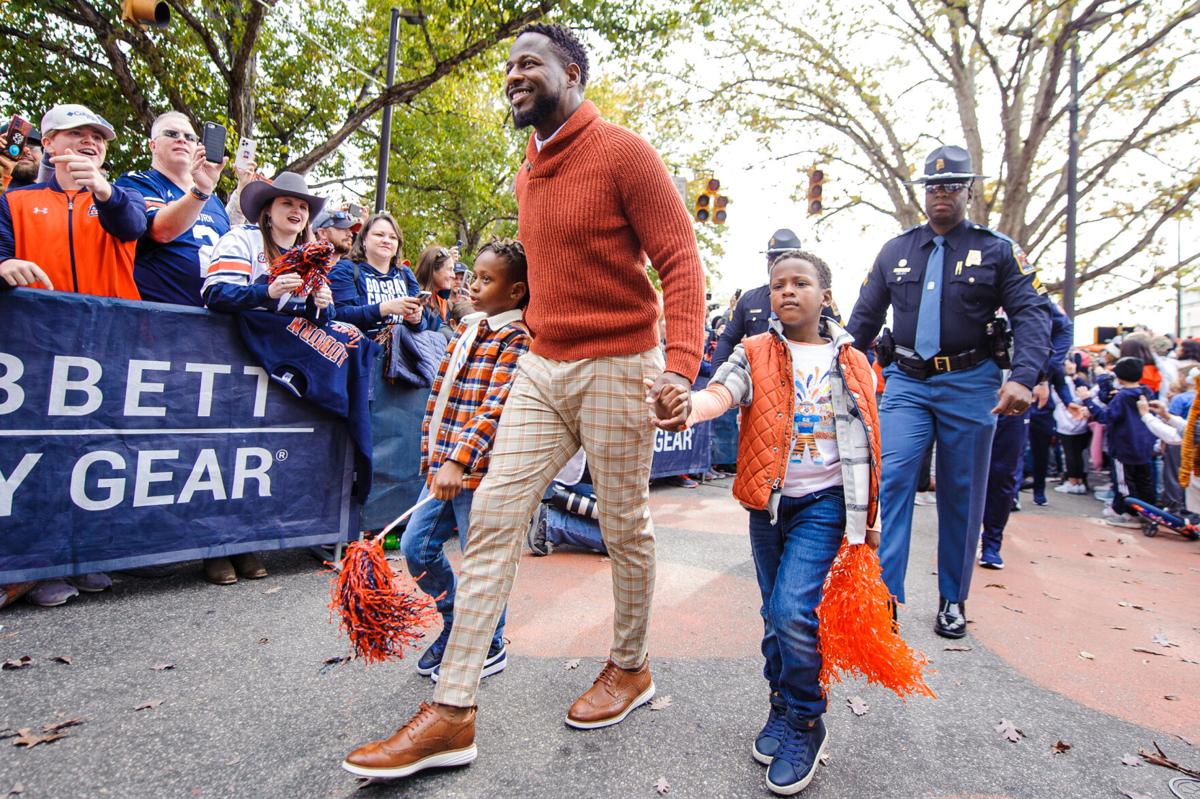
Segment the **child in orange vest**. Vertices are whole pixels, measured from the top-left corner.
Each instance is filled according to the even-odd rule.
[[[874,550],[878,545],[879,429],[872,370],[865,355],[852,347],[852,339],[835,321],[820,314],[832,301],[830,267],[815,255],[794,249],[776,256],[770,267],[769,287],[773,314],[768,332],[744,340],[717,371],[706,389],[692,394],[688,425],[714,418],[740,404],[742,416],[734,495],[750,512],[749,533],[762,598],[764,673],[770,687],[770,715],[751,748],[754,759],[769,766],[765,782],[772,793],[797,794],[811,782],[828,737],[822,720],[830,669],[847,665],[829,662],[827,644],[838,637],[831,629],[830,594],[847,595],[825,582],[852,557],[875,564],[851,578],[871,589],[884,635],[900,645],[880,660],[898,663],[906,652],[916,673],[906,692],[928,692],[919,676],[920,657],[913,657],[895,633]],[[867,637],[855,619],[843,641],[853,648],[870,647],[858,639]],[[678,408],[687,396],[677,390],[659,395],[664,407]],[[850,558],[838,557],[845,538],[848,543]],[[860,606],[846,612],[846,616],[866,616]]]

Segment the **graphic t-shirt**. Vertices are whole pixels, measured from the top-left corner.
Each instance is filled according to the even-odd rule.
[[[836,354],[836,347],[831,342],[822,345],[804,344],[787,341],[793,365],[794,388],[796,393],[793,421],[792,451],[789,457],[782,491],[782,495],[798,497],[842,483],[842,478],[831,393],[830,373]]]

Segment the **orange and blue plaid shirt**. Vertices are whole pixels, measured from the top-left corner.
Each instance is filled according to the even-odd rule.
[[[466,323],[460,323],[440,364],[438,374],[432,386],[422,426],[422,447],[421,470],[428,482],[441,464],[449,460],[465,467],[464,488],[470,490],[477,488],[486,472],[497,428],[519,357],[529,350],[531,335],[518,309],[480,320],[477,335],[449,390],[447,402],[430,452],[430,432],[435,406],[455,354],[456,346],[469,329]]]

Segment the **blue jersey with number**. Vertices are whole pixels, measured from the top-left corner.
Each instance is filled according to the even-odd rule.
[[[138,244],[134,268],[134,279],[143,300],[193,306],[204,306],[200,291],[210,254],[220,237],[230,230],[230,222],[223,204],[213,195],[205,203],[193,227],[172,241],[165,243],[154,241],[149,228]],[[116,185],[133,188],[144,196],[150,220],[162,207],[183,197],[186,192],[158,170],[152,168],[144,171],[128,173],[116,181]]]

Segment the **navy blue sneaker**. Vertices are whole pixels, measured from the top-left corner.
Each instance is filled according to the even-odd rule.
[[[507,665],[507,655],[505,643],[501,640],[500,642],[493,642],[489,649],[480,677],[482,679],[503,671]],[[432,670],[429,675],[433,683],[438,683],[440,670],[440,662]]]
[[[1047,498],[1044,492],[1034,491],[1034,501],[1036,505],[1040,506],[1044,506],[1048,504]]]
[[[984,542],[979,560],[980,567],[996,570],[1000,570],[1004,568],[1004,564],[1000,552],[1000,546],[991,546],[986,542]]]
[[[823,719],[819,717],[802,723],[802,728],[798,729],[790,724],[785,724],[784,737],[774,758],[767,771],[766,784],[770,791],[779,795],[793,795],[803,790],[812,781],[828,739]]]
[[[770,765],[778,750],[785,733],[786,722],[785,717],[786,710],[778,708],[772,704],[766,723],[755,739],[752,749],[752,756],[758,762],[764,765]]]
[[[444,624],[440,634],[422,655],[417,664],[417,673],[423,676],[430,676],[442,660],[452,628],[450,624]]]

